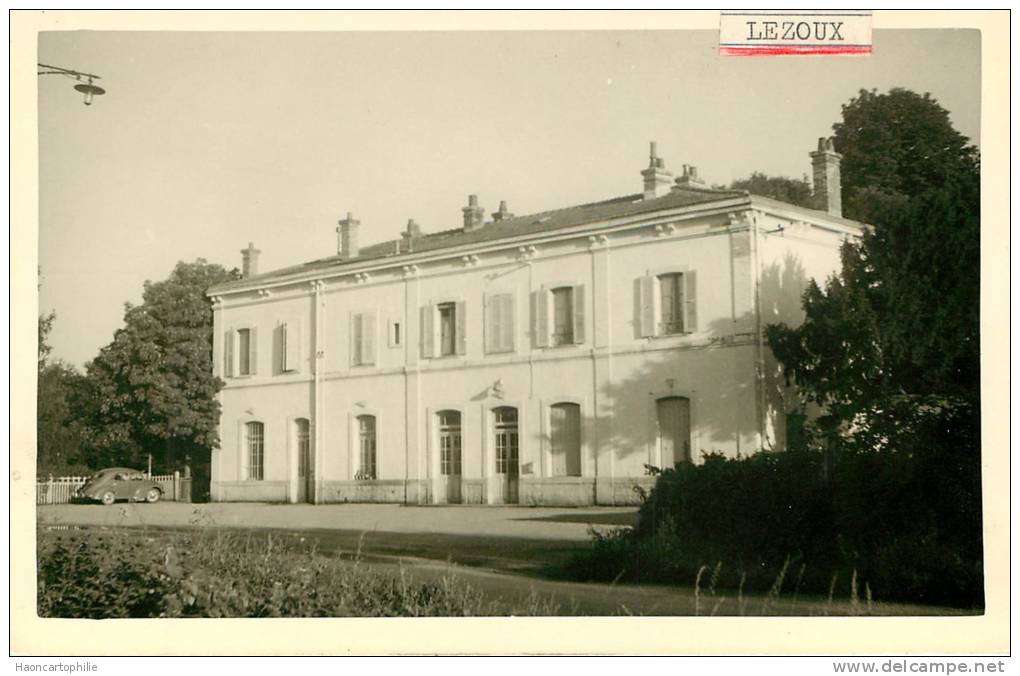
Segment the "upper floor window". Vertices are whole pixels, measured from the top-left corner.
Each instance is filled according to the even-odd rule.
[[[351,314],[351,366],[370,365],[376,364],[376,317],[374,312],[363,312]]]
[[[448,356],[456,354],[456,305],[453,303],[442,303],[437,306],[439,321],[439,352],[440,356]]]
[[[532,329],[534,345],[540,347],[580,344],[585,343],[584,332],[585,327],[584,316],[585,299],[583,285],[575,285],[552,288],[542,288],[534,293],[532,301]]]
[[[553,321],[552,344],[556,346],[574,344],[574,336],[573,287],[561,287],[552,290],[553,310]]]
[[[223,373],[227,377],[248,376],[257,374],[257,333],[254,326],[228,330],[224,336],[224,347],[223,351],[224,363]]]
[[[513,352],[515,348],[515,306],[513,293],[496,293],[485,296],[485,353]]]
[[[684,333],[684,300],[683,273],[669,273],[658,276],[660,292],[660,306],[661,318],[659,330],[660,335]]]
[[[669,272],[656,275],[647,275],[637,280],[639,291],[639,303],[636,309],[636,323],[640,337],[662,336],[688,334],[697,331],[697,297],[696,272],[688,270],[683,272]]]
[[[263,480],[264,476],[264,425],[260,422],[248,422],[245,427],[246,454],[246,480]]]
[[[301,338],[300,325],[296,323],[285,322],[280,324],[278,331],[280,348],[280,371],[285,372],[295,372],[300,370],[301,364]]]
[[[466,353],[466,319],[465,302],[458,301],[425,305],[421,311],[421,349],[423,358],[442,356],[462,355]]]

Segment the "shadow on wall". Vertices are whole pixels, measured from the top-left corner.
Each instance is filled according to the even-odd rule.
[[[655,399],[672,395],[692,398],[692,426],[697,428],[697,438],[693,438],[692,458],[724,447],[743,456],[761,450],[744,443],[758,431],[758,408],[761,408],[766,437],[774,440],[765,448],[783,448],[785,443],[784,413],[799,407],[794,391],[786,386],[782,370],[765,343],[762,353],[763,399],[757,402],[754,385],[757,366],[756,328],[753,313],[748,312],[710,322],[698,346],[652,353],[636,371],[601,388],[598,396],[612,416],[593,416],[586,422],[594,428],[598,439],[608,441],[620,458],[636,456],[647,457],[657,429]],[[781,263],[772,264],[762,271],[759,287],[762,320],[761,329],[769,323],[799,324],[804,317],[800,298],[809,281],[798,257],[788,254]]]

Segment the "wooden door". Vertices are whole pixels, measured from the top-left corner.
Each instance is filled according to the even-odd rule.
[[[550,447],[552,476],[581,476],[580,431],[580,405],[573,403],[558,403],[550,407]]]
[[[297,419],[296,425],[297,465],[297,502],[312,502],[314,494],[312,487],[313,476],[310,438],[309,421],[305,419]]]
[[[687,462],[691,461],[690,424],[690,415],[689,400],[682,397],[669,397],[657,400],[657,412],[661,469],[672,468],[679,462]]]
[[[440,476],[438,496],[440,502],[453,503],[461,503],[462,446],[461,417],[459,411],[442,411],[437,414],[438,430],[438,440],[440,460]]]
[[[518,416],[517,409],[512,407],[501,407],[493,410],[494,422],[494,437],[496,474],[499,479],[497,486],[498,493],[496,501],[506,504],[515,504],[519,502],[519,445]]]

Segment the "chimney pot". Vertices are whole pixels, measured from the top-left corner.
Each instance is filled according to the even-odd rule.
[[[261,251],[255,248],[253,242],[249,242],[246,249],[241,250],[242,256],[242,272],[243,278],[247,279],[258,274],[258,258]]]
[[[510,219],[514,217],[514,214],[508,211],[506,200],[501,200],[498,211],[493,213],[493,221],[497,222]]]
[[[818,141],[818,150],[809,154],[812,160],[813,178],[813,195],[815,208],[829,213],[836,216],[842,216],[841,193],[841,163],[842,155],[836,152],[833,138],[820,137]]]
[[[468,200],[468,205],[462,208],[463,216],[464,231],[469,232],[474,231],[482,227],[484,223],[484,208],[478,205],[478,195],[470,194]]]
[[[674,179],[673,174],[665,170],[664,159],[657,156],[657,145],[655,141],[651,141],[649,145],[649,167],[641,172],[643,180],[643,199],[651,199],[666,194],[670,189]]]
[[[347,212],[346,217],[338,222],[338,231],[339,235],[338,248],[338,254],[342,259],[347,260],[357,257],[359,255],[358,234],[360,221],[354,218],[352,212]]]

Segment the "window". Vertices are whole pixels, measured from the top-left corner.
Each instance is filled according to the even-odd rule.
[[[251,330],[246,328],[244,329],[239,329],[237,333],[238,343],[238,375],[243,376],[251,374]]]
[[[537,347],[559,346],[585,343],[584,333],[585,329],[584,314],[585,301],[583,284],[540,289],[533,294],[532,305],[532,321],[533,345]]]
[[[517,475],[519,471],[519,455],[518,418],[517,409],[512,407],[501,407],[494,410],[494,429],[496,457],[496,473]]]
[[[377,455],[376,416],[368,415],[357,416],[359,445],[359,470],[354,479],[363,480],[374,480],[377,476]]]
[[[575,403],[564,402],[552,405],[549,412],[550,424],[550,441],[551,472],[553,476],[581,476],[581,451],[580,406]]]
[[[309,473],[309,458],[310,444],[309,421],[306,419],[296,419],[296,433],[298,460],[298,476],[305,479]]]
[[[280,324],[279,329],[280,355],[280,367],[282,372],[295,372],[300,370],[301,362],[301,337],[299,324],[295,323],[284,322]]]
[[[570,286],[552,289],[553,309],[553,323],[552,344],[556,346],[567,345],[574,343],[573,326],[573,290]]]
[[[513,352],[515,348],[514,338],[515,334],[515,311],[514,295],[510,293],[487,294],[485,301],[486,305],[485,328],[485,353]]]
[[[443,303],[438,305],[439,321],[439,334],[440,338],[439,349],[439,355],[444,356],[455,355],[456,306],[452,303]]]
[[[461,476],[461,447],[462,443],[461,432],[461,414],[457,411],[442,411],[437,414],[438,423],[440,461],[440,473],[445,476]]]
[[[351,366],[374,365],[376,361],[375,347],[376,329],[376,319],[374,311],[351,314]]]
[[[683,275],[679,273],[670,273],[658,276],[660,292],[660,308],[661,316],[659,331],[659,335],[684,333],[684,302]]]
[[[400,321],[389,321],[388,338],[388,347],[398,347],[402,345],[402,327]]]
[[[650,337],[689,334],[697,331],[697,297],[696,272],[689,270],[681,272],[669,272],[647,275],[636,280],[638,301],[635,307],[635,325],[639,337]]]
[[[246,424],[246,437],[247,459],[246,476],[247,480],[252,480],[261,481],[264,477],[264,425],[260,422],[250,422]]]
[[[426,305],[421,308],[421,350],[423,358],[432,358],[438,356],[462,355],[466,353],[466,321],[465,302],[457,301]]]
[[[689,399],[682,397],[665,397],[656,401],[660,457],[661,468],[672,468],[678,463],[691,461],[691,432],[690,403]]]

